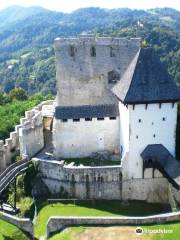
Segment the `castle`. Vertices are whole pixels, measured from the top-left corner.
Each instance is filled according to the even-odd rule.
[[[12,150],[20,145],[21,155],[31,158],[38,163],[38,171],[43,182],[53,195],[66,193],[69,198],[94,199],[144,200],[150,202],[169,202],[170,192],[180,203],[180,163],[175,158],[175,147],[177,116],[177,103],[180,99],[180,91],[157,56],[152,48],[141,48],[141,40],[137,38],[132,39],[88,36],[83,35],[76,38],[56,38],[55,47],[57,78],[57,97],[55,102],[43,103],[32,111],[26,113],[26,118],[21,120],[21,124],[12,135],[13,139],[8,139],[5,145],[0,141],[0,167],[5,168]],[[110,161],[116,161],[116,165],[110,166],[74,166],[72,162],[69,166],[61,160],[68,158],[83,158],[95,155],[107,155]],[[52,144],[54,159],[36,154],[45,147],[46,148]],[[46,141],[45,130],[52,132],[52,139]]]
[[[177,103],[180,99],[180,92],[162,64],[154,52],[152,48],[140,48],[140,39],[127,39],[103,37],[99,38],[82,36],[78,38],[59,38],[55,40],[56,63],[57,69],[57,103],[55,114],[53,134],[54,148],[54,155],[58,158],[70,158],[90,156],[94,152],[99,152],[106,151],[113,155],[119,156],[123,169],[123,179],[142,179],[144,175],[143,159],[141,155],[146,148],[152,148],[152,151],[161,151],[161,148],[168,151],[170,155],[175,156],[175,139],[177,119]],[[149,154],[149,161],[153,161],[152,153],[146,153]],[[148,176],[152,177],[153,172],[149,170]]]

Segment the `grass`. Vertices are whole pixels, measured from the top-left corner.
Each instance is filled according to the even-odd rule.
[[[6,222],[2,220],[0,220],[0,240],[25,240],[29,239],[22,231],[15,226]]]
[[[141,226],[145,233],[141,235],[137,235],[135,232],[136,227],[123,226],[119,227],[83,227],[81,226],[68,228],[66,229],[61,233],[55,235],[50,238],[50,240],[89,240],[87,239],[96,240],[128,240],[132,239],[145,240],[175,240],[180,238],[180,223],[173,223],[169,224],[155,225]],[[159,229],[171,230],[174,232],[170,233],[147,233],[146,234],[147,230],[153,231],[151,230],[159,230]]]
[[[35,225],[35,236],[38,238],[45,234],[45,227],[48,220],[50,216],[142,216],[155,214],[170,210],[166,207],[168,206],[163,206],[159,204],[148,204],[144,202],[135,201],[131,202],[128,206],[122,205],[120,201],[104,201],[106,200],[100,201],[101,200],[93,202],[87,201],[80,201],[75,204],[69,201],[67,203],[63,202],[57,203],[46,203],[38,204],[38,214]]]
[[[76,166],[80,166],[78,165],[82,164],[86,166],[103,166],[116,165],[120,164],[120,161],[104,160],[106,159],[102,160],[88,157],[84,158],[80,158],[70,159],[66,159],[64,160],[66,164],[68,164],[74,162],[75,167]]]

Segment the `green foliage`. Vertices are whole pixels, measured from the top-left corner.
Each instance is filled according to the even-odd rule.
[[[75,167],[76,166],[80,166],[78,165],[82,164],[86,166],[95,166],[116,165],[120,164],[120,161],[114,161],[107,159],[109,160],[104,159],[100,160],[102,159],[95,158],[85,157],[87,158],[82,158],[64,159],[66,165],[67,164],[74,162]]]
[[[42,101],[44,100],[51,99],[52,99],[52,95],[47,95],[46,97],[40,94],[36,94],[36,95],[29,97],[27,100],[23,101],[19,101],[15,100],[12,102],[10,102],[2,106],[0,106],[0,114],[1,118],[0,131],[0,139],[3,139],[8,138],[10,132],[14,130],[14,126],[19,123],[20,118],[24,116],[25,111],[29,110],[31,109]]]
[[[147,42],[148,41],[144,39],[141,43],[141,47],[143,48],[147,48],[149,46]]]
[[[10,100],[10,101],[14,101],[15,100],[20,101],[27,100],[27,98],[28,98],[26,93],[24,89],[20,88],[15,88],[11,90],[9,94]]]
[[[35,164],[31,164],[26,171],[26,173],[24,177],[24,187],[25,195],[27,196],[31,196],[33,184],[34,183],[33,181],[35,177],[37,174],[37,170],[34,165]]]
[[[32,187],[31,183],[32,185],[33,178],[29,178],[26,176],[26,172],[24,175],[21,175],[17,177],[16,182],[16,193],[17,207],[21,209],[20,210],[19,216],[24,217],[28,217],[33,218],[34,214],[34,205],[33,200],[31,196],[31,192],[28,190]],[[14,196],[15,194],[14,187],[12,184],[9,189],[8,196],[8,204],[9,202],[12,206],[14,203]],[[27,177],[28,179],[28,183],[27,181]],[[31,167],[30,169],[32,169]],[[32,174],[31,175],[32,177]]]
[[[46,94],[50,93],[55,94],[55,60],[53,46],[54,39],[59,36],[75,36],[83,32],[87,32],[94,33],[98,36],[106,35],[124,37],[142,37],[144,43],[146,42],[155,49],[161,58],[166,64],[170,73],[173,77],[178,85],[180,85],[180,52],[179,48],[180,42],[180,12],[170,8],[158,9],[153,9],[145,11],[141,10],[120,9],[106,10],[98,8],[90,8],[80,9],[68,14],[64,14],[43,9],[35,8],[26,10],[23,8],[12,8],[0,12],[0,19],[3,19],[2,23],[4,27],[0,31],[0,88],[7,93],[12,90],[15,86],[25,89],[28,94],[32,94],[39,92]],[[139,21],[142,26],[137,25]],[[18,15],[14,14],[18,11]]]
[[[28,240],[29,238],[19,229],[15,226],[9,223],[2,220],[0,220],[0,239],[3,240]]]

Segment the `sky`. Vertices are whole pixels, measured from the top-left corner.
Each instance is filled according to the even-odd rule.
[[[1,9],[14,5],[18,5],[27,7],[30,6],[41,6],[48,9],[53,10],[64,12],[71,12],[76,9],[80,8],[89,7],[99,7],[111,9],[114,8],[118,8],[127,7],[133,9],[146,9],[158,7],[169,7],[174,8],[178,10],[180,10],[180,0],[0,0],[0,9]]]

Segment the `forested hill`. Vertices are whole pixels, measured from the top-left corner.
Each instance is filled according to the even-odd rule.
[[[14,6],[0,11],[0,90],[7,92],[16,86],[22,87],[30,94],[40,91],[46,94],[50,92],[55,94],[55,71],[53,45],[54,39],[59,36],[75,36],[83,32],[94,33],[101,35],[107,34],[111,36],[132,37],[141,37],[146,40],[148,44],[153,46],[163,61],[167,64],[169,72],[174,78],[178,85],[180,85],[180,12],[169,8],[144,10],[116,9],[109,10],[98,8],[91,8],[79,9],[69,14],[51,11],[38,7],[25,8],[17,6]]]

